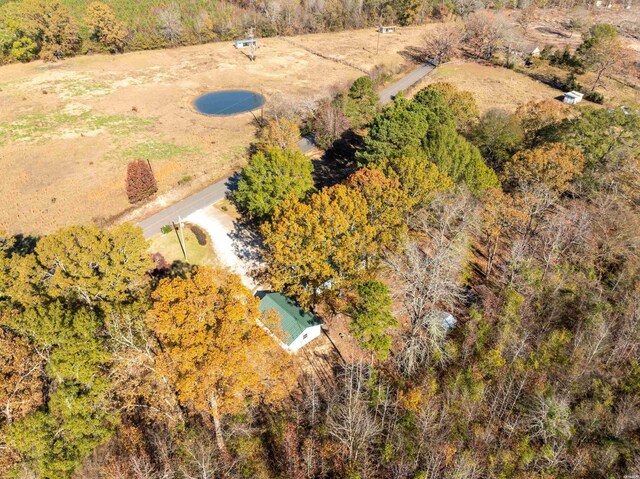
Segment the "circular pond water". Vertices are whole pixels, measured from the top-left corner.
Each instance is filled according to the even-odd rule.
[[[194,100],[193,105],[198,112],[208,115],[231,115],[254,110],[262,106],[266,101],[263,95],[247,90],[224,90],[222,91],[212,92],[202,95]]]

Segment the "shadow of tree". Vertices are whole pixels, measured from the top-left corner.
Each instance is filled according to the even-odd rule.
[[[340,139],[335,142],[325,153],[321,158],[312,160],[314,168],[313,176],[315,185],[317,189],[338,184],[342,182],[357,169],[357,165],[354,160],[355,154],[362,146],[363,137],[349,130],[344,133]]]
[[[426,57],[424,49],[412,46],[410,46],[399,52],[400,56],[409,61],[416,63],[422,63],[426,61]]]
[[[163,256],[159,253],[155,253],[152,257],[155,265],[154,269],[148,271],[147,274],[151,277],[152,285],[154,288],[160,280],[167,278],[171,279],[179,277],[185,279],[193,270],[196,266],[180,260],[176,260],[169,264],[165,261]]]
[[[6,251],[9,256],[13,255],[24,256],[31,254],[34,252],[38,242],[40,238],[36,236],[18,234],[13,237],[14,244]]]

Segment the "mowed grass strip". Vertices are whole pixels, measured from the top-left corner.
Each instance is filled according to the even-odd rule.
[[[201,153],[200,148],[189,146],[184,146],[166,142],[152,140],[137,144],[131,147],[118,152],[116,156],[134,160],[144,160],[148,159],[165,160],[183,156],[197,154]]]
[[[153,120],[139,118],[129,115],[95,115],[86,112],[77,115],[61,112],[39,112],[22,116],[11,122],[0,123],[0,144],[23,141],[30,142],[44,142],[56,136],[60,136],[63,132],[70,133],[78,133],[99,130],[104,130],[115,135],[125,135],[137,130],[153,125]]]

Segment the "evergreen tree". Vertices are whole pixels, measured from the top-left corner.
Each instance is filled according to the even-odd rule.
[[[397,321],[389,311],[392,303],[389,289],[385,284],[378,281],[368,281],[355,286],[358,298],[350,309],[351,322],[350,329],[355,338],[359,340],[362,347],[374,353],[379,360],[384,360],[389,354],[391,347],[391,338],[387,333],[388,329],[397,325]]]
[[[472,193],[479,194],[489,188],[498,187],[500,183],[495,172],[485,164],[478,148],[470,143],[451,127],[438,127],[431,131],[425,147],[428,157],[433,159],[439,170],[445,173],[455,182],[464,183]]]
[[[252,156],[247,166],[243,169],[234,198],[241,207],[249,213],[250,217],[263,221],[271,216],[275,207],[291,194],[302,200],[313,188],[313,166],[309,158],[299,151],[283,150],[276,147],[268,147],[263,151],[259,151]]]
[[[372,80],[366,75],[355,80],[349,89],[345,103],[345,111],[350,120],[353,127],[358,128],[369,123],[373,118],[378,110],[379,102],[379,98],[374,89]]]

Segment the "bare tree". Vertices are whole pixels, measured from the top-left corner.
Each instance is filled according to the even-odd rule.
[[[424,36],[426,57],[436,64],[439,64],[448,61],[453,57],[457,56],[462,38],[462,25],[448,23],[444,23],[439,25],[430,33]]]
[[[472,13],[484,8],[484,6],[481,0],[454,0],[453,4],[454,6],[455,12],[463,18],[465,18]]]
[[[545,442],[548,443],[556,439],[566,439],[570,437],[572,433],[570,421],[571,413],[568,400],[551,396],[536,395],[529,409],[529,429],[533,438],[539,438]]]
[[[164,38],[172,45],[177,45],[181,42],[184,29],[179,6],[177,3],[173,2],[159,9],[158,14],[158,19],[160,31]]]
[[[340,105],[335,104],[335,102],[325,102],[319,109],[316,115],[314,129],[316,143],[322,148],[327,149],[347,131],[350,126],[350,122]]]
[[[528,30],[529,26],[536,20],[536,8],[535,4],[531,4],[521,10],[516,19],[517,24],[525,31]]]
[[[469,16],[465,23],[465,27],[466,31],[465,40],[475,55],[480,58],[489,59],[503,46],[505,35],[508,29],[505,21],[501,18],[497,17],[491,12],[484,10],[475,13]]]
[[[229,461],[228,458],[222,459],[215,438],[210,437],[205,433],[201,433],[195,438],[187,442],[182,448],[185,454],[185,458],[180,468],[182,475],[186,479],[215,479],[228,477],[229,472],[233,469],[234,465],[233,461]]]
[[[350,466],[357,465],[365,456],[368,448],[372,445],[373,441],[382,431],[381,423],[370,403],[366,384],[369,376],[367,367],[361,363],[348,364],[342,373],[340,390],[330,398],[327,414],[327,425],[329,434],[344,448],[347,461]]]
[[[422,242],[411,241],[403,253],[387,258],[389,268],[399,280],[399,286],[404,311],[411,320],[411,330],[407,333],[404,347],[399,359],[401,369],[410,376],[435,351],[441,359],[444,352],[442,347],[447,331],[442,319],[441,310],[455,311],[464,294],[460,281],[461,274],[466,264],[469,244],[469,231],[474,217],[475,201],[467,195],[461,195],[457,198],[442,196],[434,200],[429,207],[418,212],[412,223],[412,228],[428,239]]]

